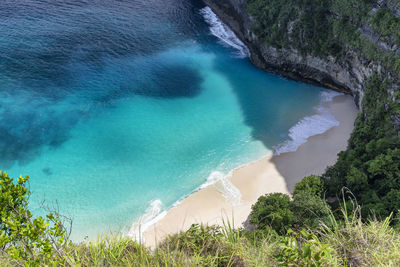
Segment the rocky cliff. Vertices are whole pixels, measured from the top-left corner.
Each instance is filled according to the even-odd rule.
[[[361,107],[361,100],[363,96],[365,84],[367,80],[375,71],[380,72],[382,68],[379,62],[368,60],[360,56],[353,49],[348,48],[341,60],[329,55],[325,57],[312,55],[312,53],[305,54],[292,47],[282,47],[278,48],[268,44],[261,40],[253,31],[254,27],[257,23],[256,19],[250,15],[246,7],[248,0],[203,0],[238,36],[248,47],[251,52],[251,61],[257,66],[266,70],[274,72],[293,79],[300,80],[313,83],[336,90],[352,94],[357,105]],[[366,38],[380,47],[400,53],[397,46],[392,43],[389,44],[379,39],[378,35],[367,23],[359,28],[359,32]],[[394,12],[398,12],[398,8],[397,4],[393,4],[393,0],[380,0],[375,4],[375,8],[370,11],[376,13],[378,8],[391,8]]]
[[[400,109],[400,0],[213,0],[203,0],[223,21],[230,26],[251,52],[251,61],[258,67],[298,80],[302,80],[352,94],[361,111],[355,123],[355,127],[348,144],[347,150],[338,154],[338,159],[335,165],[328,168],[323,176],[325,195],[334,211],[339,205],[339,196],[343,187],[351,191],[361,205],[361,215],[366,218],[371,215],[383,218],[392,214],[400,217]]]

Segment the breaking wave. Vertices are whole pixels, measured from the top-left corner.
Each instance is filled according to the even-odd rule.
[[[160,220],[166,215],[167,211],[163,211],[162,205],[162,201],[159,199],[154,199],[156,200],[151,201],[149,207],[146,209],[145,214],[140,217],[139,220],[132,224],[132,225],[128,233],[128,236],[139,242],[144,242],[144,232],[151,226]]]
[[[321,94],[321,103],[316,109],[316,114],[304,118],[295,125],[289,129],[289,137],[290,139],[274,147],[274,155],[279,155],[283,153],[296,151],[300,145],[306,143],[308,138],[315,135],[323,133],[334,127],[339,125],[339,121],[336,120],[331,111],[327,108],[323,106],[323,103],[331,102],[335,96],[342,95],[342,93],[331,91],[323,91]]]
[[[241,41],[229,27],[220,20],[217,16],[208,6],[200,10],[200,12],[203,16],[205,20],[210,26],[210,32],[215,36],[220,39],[222,43],[231,47],[237,50],[237,56],[242,58],[249,57],[250,53],[248,49],[245,44]]]

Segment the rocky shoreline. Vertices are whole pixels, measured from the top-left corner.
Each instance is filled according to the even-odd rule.
[[[353,95],[356,105],[360,107],[366,80],[379,66],[371,62],[366,62],[358,57],[354,51],[347,51],[345,60],[339,62],[334,57],[322,58],[309,55],[304,56],[298,51],[294,49],[279,49],[263,44],[251,30],[254,22],[252,18],[246,11],[246,0],[204,0],[205,4],[209,6],[218,17],[232,29],[235,33],[248,47],[251,53],[251,62],[258,67],[278,74],[291,79],[303,81]]]

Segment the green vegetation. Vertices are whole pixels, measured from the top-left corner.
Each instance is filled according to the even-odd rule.
[[[362,220],[360,207],[355,205],[350,209],[345,205],[339,209],[342,213],[340,221],[331,211],[322,208],[324,217],[315,214],[320,208],[312,208],[315,219],[320,219],[318,225],[314,224],[312,228],[307,227],[307,223],[303,223],[304,227],[300,228],[296,218],[313,218],[306,211],[305,206],[298,205],[303,211],[296,211],[295,201],[282,194],[272,194],[262,198],[258,205],[265,202],[270,210],[266,217],[272,224],[257,225],[258,229],[252,232],[242,229],[235,229],[228,223],[223,227],[194,225],[186,231],[168,237],[156,248],[151,250],[126,237],[120,236],[105,236],[94,242],[83,242],[78,244],[70,242],[59,216],[49,213],[46,220],[40,217],[34,219],[27,207],[30,191],[25,187],[29,177],[20,177],[16,183],[5,172],[0,177],[0,187],[2,194],[2,215],[0,257],[0,266],[398,266],[400,262],[400,233],[389,224],[393,221],[391,213],[383,222],[376,219]],[[306,194],[320,201],[324,186],[320,177],[309,176],[297,184],[293,198]],[[280,212],[277,207],[283,208],[285,216],[291,212],[291,220],[293,228],[284,229],[279,233],[273,229],[276,225],[269,215]],[[263,217],[259,216],[259,222],[263,221]],[[288,221],[282,221],[284,225]]]
[[[366,221],[371,215],[382,219],[394,213],[395,217],[399,217],[400,203],[400,95],[398,84],[400,80],[400,57],[392,51],[385,50],[370,40],[376,38],[388,44],[400,44],[400,19],[388,8],[382,8],[372,11],[375,2],[368,0],[303,0],[299,1],[261,0],[249,0],[247,7],[248,11],[255,19],[253,31],[258,37],[269,45],[280,49],[284,48],[297,50],[304,55],[312,55],[325,58],[332,55],[338,63],[344,64],[351,54],[356,54],[362,62],[375,66],[376,72],[370,76],[363,90],[362,109],[357,119],[347,150],[339,154],[338,162],[327,170],[319,181],[320,189],[319,193],[305,192],[299,193],[300,185],[311,178],[307,178],[297,186],[292,200],[274,194],[260,198],[253,208],[252,221],[260,229],[266,225],[281,233],[285,229],[293,228],[298,229],[305,226],[312,228],[317,226],[316,217],[323,221],[327,219],[327,206],[324,198],[329,199],[329,205],[334,211],[339,205],[338,195],[344,187],[349,189],[362,206],[361,213]],[[370,27],[374,32],[370,39],[361,34],[363,27]]]
[[[285,234],[288,229],[295,229],[299,230],[305,227],[311,228],[315,228],[319,226],[321,222],[328,223],[330,212],[330,208],[322,198],[324,188],[320,177],[314,176],[310,176],[305,178],[295,186],[292,201],[288,195],[280,193],[273,193],[265,196],[261,196],[253,206],[250,216],[251,218],[250,222],[259,229],[264,229],[268,227],[281,234]]]
[[[1,266],[384,266],[398,266],[400,262],[400,233],[390,226],[391,216],[382,221],[370,220],[364,223],[361,219],[358,206],[351,213],[342,207],[342,220],[337,220],[332,213],[328,214],[327,223],[322,223],[313,230],[289,230],[284,234],[279,234],[268,227],[251,232],[241,229],[234,229],[229,223],[222,227],[194,225],[188,230],[168,237],[156,248],[151,250],[125,237],[119,236],[99,238],[96,242],[75,244],[67,241],[66,231],[58,217],[50,213],[47,220],[38,218],[33,219],[26,205],[29,192],[25,185],[29,178],[21,178],[15,183],[3,172],[0,176],[0,184],[3,198],[1,209],[8,217],[2,220],[1,231],[0,262]],[[309,192],[319,196],[321,192],[321,180],[317,177],[309,177],[296,186],[297,193]],[[283,195],[275,194],[270,197],[278,200],[272,206],[281,201],[286,204],[291,201]],[[25,215],[21,217],[21,207]]]
[[[253,205],[251,215],[251,223],[257,227],[257,229],[263,229],[268,226],[280,233],[286,232],[287,228],[293,224],[294,220],[294,216],[293,212],[291,208],[291,201],[288,195],[280,193],[273,193],[273,194],[262,196],[258,199],[257,203]]]
[[[400,115],[400,105],[395,101],[390,101],[393,97],[387,90],[391,83],[384,81],[376,75],[372,77],[368,83],[363,100],[363,111],[359,115],[356,122],[356,126],[349,141],[349,146],[347,150],[339,154],[338,162],[327,170],[323,177],[326,184],[327,192],[327,196],[335,197],[343,186],[350,189],[362,205],[362,213],[364,217],[371,215],[375,215],[382,218],[386,217],[393,212],[396,214],[400,209],[400,140],[398,136],[399,129],[392,122],[393,117]]]
[[[63,248],[67,245],[66,229],[64,228],[59,216],[54,213],[49,213],[46,218],[40,217],[34,218],[28,208],[28,197],[30,194],[26,186],[30,177],[19,177],[16,183],[4,172],[0,172],[0,244],[1,252],[6,255],[13,261],[23,261],[26,265],[33,266],[39,265],[42,262],[51,261],[55,264],[65,264],[64,252]]]
[[[383,41],[390,42],[395,42],[400,45],[400,18],[396,17],[388,8],[383,8],[385,9],[380,9],[371,17],[370,22],[372,26],[375,31],[380,33]],[[393,38],[393,40],[390,39]]]
[[[76,244],[68,241],[68,220],[52,211],[45,217],[34,218],[28,208],[29,191],[26,187],[30,177],[19,177],[16,182],[5,173],[0,173],[0,266],[22,265],[27,266],[400,266],[400,235],[399,231],[400,205],[400,96],[399,88],[400,72],[400,58],[393,52],[382,49],[361,34],[361,27],[368,25],[381,42],[400,44],[400,19],[388,8],[381,8],[371,13],[375,0],[249,0],[247,8],[256,21],[253,31],[258,37],[269,45],[278,48],[296,49],[304,55],[312,55],[324,58],[333,56],[338,63],[346,62],[349,53],[354,53],[364,62],[376,67],[376,72],[371,75],[363,91],[362,110],[359,114],[346,151],[340,153],[337,163],[328,169],[324,175],[306,177],[296,185],[292,197],[278,193],[263,196],[253,205],[250,222],[256,227],[254,231],[233,228],[228,224],[223,227],[208,227],[193,225],[188,231],[169,236],[156,248],[151,250],[129,239],[120,236],[99,238],[96,242]],[[360,206],[354,203],[356,198]]]
[[[269,45],[278,48],[297,49],[302,55],[312,55],[325,58],[332,55],[337,62],[345,62],[350,50],[353,51],[368,62],[372,61],[382,66],[385,72],[390,72],[391,76],[399,80],[400,68],[400,57],[393,52],[386,51],[375,44],[361,34],[359,29],[368,22],[381,41],[391,41],[400,45],[399,19],[388,9],[380,9],[376,14],[370,15],[374,1],[368,0],[291,0],[287,1],[273,0],[250,0],[247,5],[247,10],[256,20],[253,31],[260,39]]]
[[[349,0],[291,0],[287,1],[273,0],[268,1],[262,0],[251,0],[248,4],[248,12],[255,17],[257,22],[254,28],[254,32],[263,40],[269,44],[278,48],[294,48],[298,50],[303,54],[311,54],[325,57],[329,55],[338,56],[342,55],[346,46],[345,41],[352,40],[358,37],[353,35],[356,29],[372,6],[369,1]]]

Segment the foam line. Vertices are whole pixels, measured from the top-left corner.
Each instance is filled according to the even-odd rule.
[[[145,214],[140,217],[139,220],[132,224],[132,225],[128,233],[128,236],[139,242],[143,243],[145,241],[144,238],[144,232],[151,226],[163,218],[167,213],[167,211],[163,211],[162,208],[162,201],[158,199],[152,200],[149,206],[146,210]]]
[[[316,109],[316,114],[304,118],[295,125],[289,129],[289,137],[290,139],[274,147],[274,155],[279,155],[283,153],[296,151],[300,145],[306,143],[308,138],[315,135],[323,133],[334,127],[339,125],[339,121],[337,121],[330,110],[322,105],[323,103],[330,102],[334,99],[333,98],[339,95],[343,95],[344,94],[332,91],[323,91],[321,94],[321,103]]]
[[[237,56],[242,58],[249,57],[250,53],[248,49],[245,44],[241,41],[229,27],[220,20],[217,16],[208,6],[200,10],[200,12],[203,16],[205,20],[210,26],[210,30],[211,34],[217,37],[221,42],[221,43],[232,47],[238,51]]]
[[[144,243],[144,233],[149,227],[153,225],[162,219],[167,214],[168,210],[163,210],[163,204],[160,199],[156,199],[151,201],[149,205],[144,214],[136,221],[132,224],[130,229],[128,233],[128,236],[138,242]],[[239,205],[241,201],[241,195],[240,190],[231,183],[229,179],[233,173],[231,172],[227,175],[221,172],[217,171],[213,171],[209,176],[206,182],[202,185],[195,191],[202,189],[210,185],[214,185],[219,192],[233,205]],[[171,207],[174,207],[180,204],[184,198],[182,198],[174,203]]]
[[[231,177],[232,173],[231,171],[228,175],[218,171],[213,171],[209,176],[206,183],[201,186],[201,188],[204,188],[210,185],[214,185],[219,192],[233,205],[239,205],[241,201],[241,197],[242,197],[240,190],[233,185],[229,179]]]

